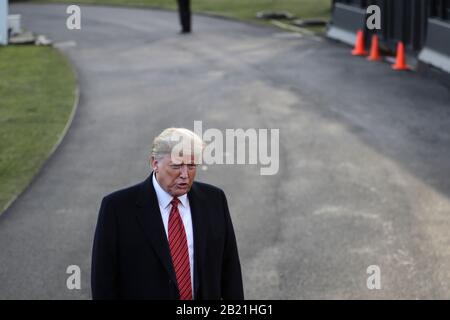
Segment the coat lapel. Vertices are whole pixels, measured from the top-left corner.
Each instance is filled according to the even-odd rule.
[[[164,266],[173,282],[177,284],[176,278],[170,255],[170,251],[161,215],[155,190],[154,189],[152,181],[152,173],[141,185],[141,187],[136,204],[138,208],[137,213],[137,218],[144,232],[147,239],[151,245]]]

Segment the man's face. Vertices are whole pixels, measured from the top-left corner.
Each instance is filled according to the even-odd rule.
[[[156,174],[156,178],[161,187],[172,196],[177,197],[184,195],[189,191],[193,183],[196,173],[196,166],[194,163],[194,157],[189,155],[175,158],[173,163],[170,155],[166,155],[159,161],[153,158],[152,159],[152,166]]]

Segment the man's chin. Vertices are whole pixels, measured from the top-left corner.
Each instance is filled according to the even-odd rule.
[[[178,196],[176,197],[183,196],[185,194],[187,194],[189,192],[190,188],[191,187],[187,186],[183,188],[181,187],[177,187],[175,191],[174,192],[174,196]]]

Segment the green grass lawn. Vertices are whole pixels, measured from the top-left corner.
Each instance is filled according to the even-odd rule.
[[[261,21],[255,18],[255,14],[259,11],[273,10],[274,11],[288,11],[297,17],[302,18],[329,18],[331,10],[331,0],[191,0],[192,9],[197,12],[213,13],[246,21]],[[78,4],[105,4],[154,7],[172,9],[176,9],[176,0],[31,0],[34,2],[46,2]]]
[[[39,169],[62,134],[71,113],[75,96],[76,80],[69,63],[61,53],[50,47],[20,46],[0,47],[0,213],[5,209],[5,205],[25,188]]]

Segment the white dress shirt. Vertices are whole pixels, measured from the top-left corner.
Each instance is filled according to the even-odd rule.
[[[191,212],[188,199],[187,194],[185,194],[177,198],[181,201],[179,202],[178,209],[185,229],[188,246],[189,260],[190,264],[191,280],[192,292],[194,298],[194,290],[193,286],[194,280],[194,251],[193,232],[192,219]],[[173,198],[170,194],[165,191],[159,184],[154,173],[152,178],[153,186],[156,192],[163,223],[167,238],[168,240],[168,224],[169,216],[171,209],[171,202]]]

